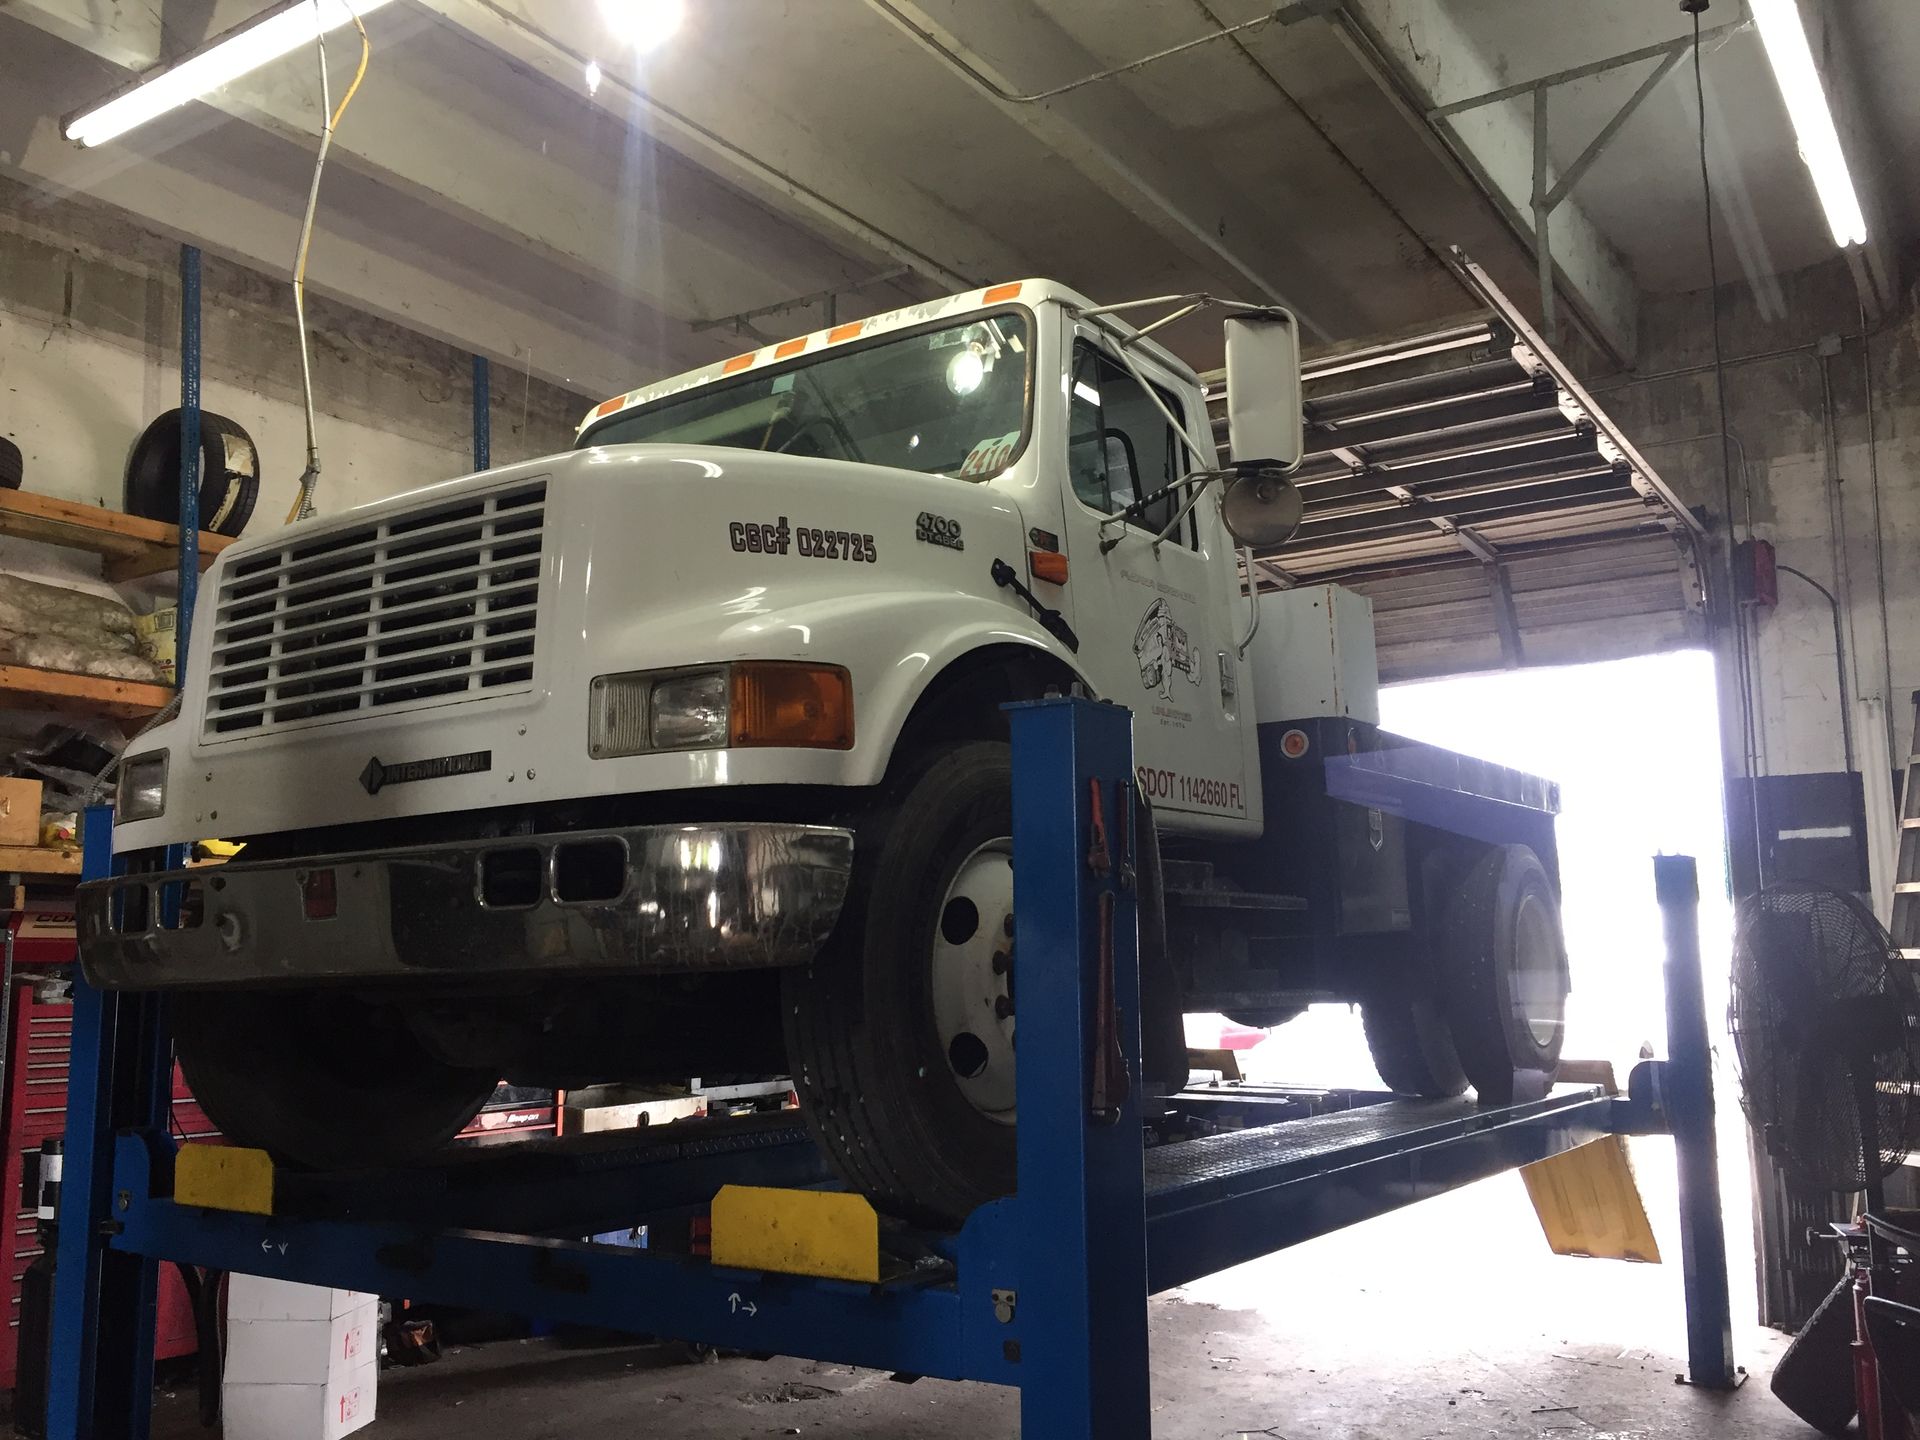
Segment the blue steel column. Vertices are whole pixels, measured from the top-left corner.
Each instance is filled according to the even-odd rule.
[[[1018,1219],[1022,1434],[1052,1440],[1148,1440],[1151,1431],[1147,1352],[1146,1257],[1140,1089],[1137,938],[1134,892],[1116,883],[1130,826],[1132,776],[1131,715],[1121,708],[1064,698],[1011,707],[1014,788],[1015,992],[1018,1004]],[[1093,1117],[1092,1068],[1103,1021],[1097,1005],[1101,891],[1113,892],[1112,987],[1129,1084],[1116,1118]],[[1092,874],[1089,792],[1099,782],[1112,868],[1106,880]]]
[[[181,460],[179,482],[179,515],[178,600],[176,634],[176,687],[184,688],[191,630],[200,572],[198,536],[200,523],[198,497],[201,477],[201,254],[197,246],[182,245],[180,254],[181,300]]]
[[[490,468],[490,361],[484,356],[476,354],[472,356],[471,402],[472,408],[473,462],[476,473]]]
[[[157,1299],[157,1262],[106,1248],[119,1207],[112,1187],[115,1134],[120,1128],[159,1128],[168,1102],[171,1065],[157,997],[103,993],[88,984],[76,965],[65,1134],[67,1159],[62,1188],[52,1324],[47,1424],[49,1440],[142,1440],[149,1434]],[[111,810],[95,806],[85,813],[82,879],[100,879],[111,872]]]
[[[1665,975],[1669,1061],[1663,1099],[1676,1145],[1684,1285],[1687,1316],[1689,1382],[1706,1388],[1731,1389],[1737,1382],[1732,1349],[1729,1285],[1715,1135],[1710,1046],[1705,1007],[1698,927],[1698,892],[1695,860],[1687,856],[1656,856],[1654,861],[1656,892],[1663,914],[1666,950]]]
[[[171,1052],[160,997],[103,993],[90,986],[76,963],[65,1135],[68,1164],[63,1177],[52,1324],[47,1423],[48,1440],[144,1440],[150,1430],[158,1267],[154,1259],[106,1249],[117,1206],[113,1190],[114,1137],[121,1128],[144,1128],[162,1133],[171,1098]],[[185,689],[199,577],[199,489],[201,474],[201,253],[195,246],[180,247],[181,294],[179,534],[176,689]],[[112,872],[112,811],[104,805],[87,810],[83,834],[82,881],[105,878]],[[174,846],[166,857],[170,869],[186,862],[185,850]],[[169,915],[180,901],[176,891],[161,900]]]

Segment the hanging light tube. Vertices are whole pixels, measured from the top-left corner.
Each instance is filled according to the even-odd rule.
[[[68,118],[61,128],[66,138],[83,146],[98,146],[289,54],[385,4],[388,0],[285,0],[177,60],[143,74],[126,87]]]
[[[1809,170],[1836,244],[1843,249],[1865,243],[1867,236],[1865,218],[1842,151],[1833,116],[1811,51],[1797,0],[1750,0],[1763,45],[1796,133],[1800,155]]]

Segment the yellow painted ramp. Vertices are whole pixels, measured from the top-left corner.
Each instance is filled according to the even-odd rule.
[[[1556,1253],[1659,1264],[1661,1257],[1632,1169],[1624,1136],[1610,1136],[1523,1168],[1521,1173],[1551,1249]]]

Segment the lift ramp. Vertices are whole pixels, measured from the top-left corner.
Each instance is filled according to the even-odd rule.
[[[1150,1104],[1139,1083],[1139,980],[1131,867],[1087,864],[1094,788],[1123,814],[1133,770],[1127,713],[1072,698],[1013,707],[1016,886],[1037,900],[1016,914],[1022,1037],[1018,1191],[976,1209],[956,1234],[877,1226],[887,1265],[835,1280],[721,1263],[706,1255],[595,1244],[564,1238],[706,1209],[724,1184],[807,1189],[821,1183],[820,1156],[791,1118],[490,1154],[376,1177],[274,1175],[270,1215],[194,1202],[163,1120],[172,1070],[163,1012],[141,995],[96,991],[77,978],[47,1429],[52,1440],[143,1439],[149,1433],[156,1265],[165,1261],[670,1337],[731,1349],[1018,1387],[1022,1433],[1058,1440],[1145,1440],[1151,1429],[1146,1295],[1439,1193],[1622,1133],[1676,1133],[1680,1149],[1691,1371],[1705,1384],[1732,1383],[1723,1239],[1710,1186],[1688,1205],[1686,1179],[1713,1175],[1711,1104],[1697,946],[1687,947],[1698,892],[1669,881],[1669,994],[1687,1000],[1670,1021],[1677,1059],[1641,1066],[1623,1099],[1597,1085],[1568,1087],[1512,1107],[1341,1096],[1307,1117],[1302,1097],[1240,1097],[1253,1126],[1232,1130],[1217,1097],[1194,1105],[1215,1118],[1196,1139],[1146,1147]],[[106,873],[107,832],[97,819],[87,832],[90,873]],[[1117,1077],[1089,1061],[1117,1042],[1124,1070]]]

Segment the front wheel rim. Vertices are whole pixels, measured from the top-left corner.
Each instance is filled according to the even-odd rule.
[[[1012,1125],[1016,1117],[1012,952],[1013,878],[1010,837],[998,837],[975,848],[960,863],[947,887],[935,918],[930,975],[935,1028],[942,1062],[962,1096],[977,1112],[996,1123]]]

